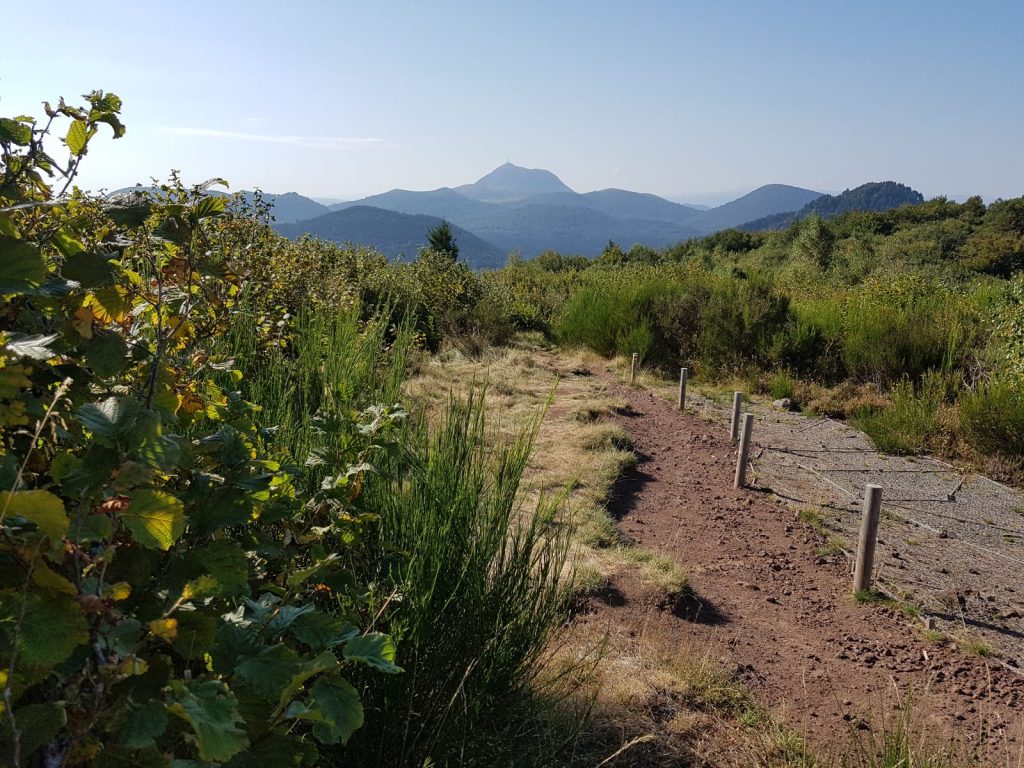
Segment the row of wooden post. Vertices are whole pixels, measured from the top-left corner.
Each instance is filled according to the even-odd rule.
[[[865,488],[862,519],[854,573],[854,592],[869,591],[872,584],[873,564],[880,518],[882,487],[868,483]],[[738,489],[746,487],[746,475],[752,438],[754,414],[742,412],[743,392],[734,391],[730,434],[733,442],[739,440],[734,481],[734,487]],[[689,371],[684,366],[680,371],[677,408],[681,411],[685,409]],[[635,385],[638,365],[638,353],[632,353],[630,382]]]
[[[882,489],[879,485],[867,484],[865,490],[861,526],[854,570],[854,592],[870,591],[872,584],[873,565],[881,510]],[[743,393],[736,391],[733,398],[733,408],[731,420],[731,440],[739,440],[734,488],[742,488],[746,486],[746,472],[749,461],[754,415],[750,413],[741,413],[742,409]]]

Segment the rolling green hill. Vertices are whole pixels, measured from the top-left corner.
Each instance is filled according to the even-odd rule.
[[[441,223],[442,219],[430,216],[405,214],[369,206],[355,206],[296,223],[278,224],[275,229],[291,239],[306,235],[338,243],[351,243],[374,247],[392,259],[414,259],[419,249],[427,244],[427,233]],[[460,253],[460,258],[473,268],[494,268],[505,264],[508,256],[503,249],[453,224],[452,228]]]
[[[829,218],[850,211],[884,211],[904,205],[919,205],[925,201],[922,194],[905,185],[890,181],[883,182],[870,182],[836,195],[821,195],[798,210],[763,217],[743,223],[738,228],[745,231],[757,231],[781,229],[795,222],[813,215]]]

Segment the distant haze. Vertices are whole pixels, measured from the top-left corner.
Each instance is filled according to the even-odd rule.
[[[755,230],[780,228],[809,215],[832,216],[851,210],[880,210],[924,202],[921,193],[892,181],[866,184],[834,197],[812,190],[772,183],[715,208],[691,208],[651,194],[611,188],[579,194],[549,170],[523,168],[506,162],[473,183],[424,191],[396,189],[354,201],[327,206],[296,194],[267,195],[278,230],[290,238],[308,235],[322,239],[373,247],[392,258],[411,258],[426,242],[428,232],[446,220],[450,222],[464,261],[475,268],[502,266],[510,252],[530,258],[550,249],[572,255],[595,256],[614,243],[658,248],[733,227]]]
[[[690,203],[717,204],[773,182],[812,190],[842,190],[872,180],[895,179],[931,196],[945,194],[1012,197],[1024,193],[1024,154],[1021,150],[1024,2],[995,0],[981,4],[933,0],[845,3],[669,3],[653,0],[622,3],[520,1],[511,5],[458,1],[331,4],[323,0],[144,3],[105,0],[83,3],[51,1],[11,6],[10,28],[42,31],[8,36],[0,50],[0,114],[41,114],[40,102],[103,88],[124,98],[125,139],[96,141],[84,166],[83,187],[115,189],[179,169],[188,182],[225,176],[235,189],[293,190],[308,196],[352,200],[396,188],[430,190],[481,177],[507,159],[521,167],[554,169],[570,188],[583,192],[610,188],[640,190]]]

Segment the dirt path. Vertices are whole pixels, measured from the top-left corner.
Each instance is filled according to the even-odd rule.
[[[708,647],[743,679],[756,695],[811,741],[841,751],[860,727],[894,721],[901,701],[912,694],[914,715],[919,724],[980,754],[986,765],[1020,766],[1024,738],[1024,680],[995,661],[967,655],[952,646],[926,642],[916,621],[885,605],[859,605],[852,599],[846,565],[820,557],[815,551],[820,545],[794,517],[794,508],[767,492],[733,490],[734,449],[725,430],[696,416],[677,412],[670,403],[644,390],[627,387],[602,370],[592,373],[607,378],[608,390],[630,402],[630,411],[613,417],[632,435],[640,459],[637,469],[621,482],[613,509],[622,531],[643,547],[673,559],[687,569],[697,599],[661,609],[657,630],[675,634],[680,648]],[[653,608],[642,590],[624,578],[615,595],[582,621],[634,624],[636,632],[644,632]]]

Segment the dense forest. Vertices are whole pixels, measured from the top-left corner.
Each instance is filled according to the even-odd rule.
[[[887,182],[870,182],[836,195],[823,195],[814,199],[798,210],[759,218],[737,227],[744,231],[763,231],[783,228],[796,221],[813,216],[828,218],[851,211],[876,211],[881,212],[904,205],[915,205],[925,202],[922,194],[906,186],[890,181]]]
[[[279,236],[256,198],[233,205],[207,192],[222,182],[187,187],[178,180],[110,200],[85,195],[73,183],[92,142],[124,134],[118,97],[95,91],[80,105],[47,105],[45,118],[0,118],[0,679],[3,712],[0,748],[5,765],[191,766],[334,765],[573,765],[582,714],[540,706],[531,671],[566,614],[572,590],[566,527],[554,524],[556,504],[524,517],[517,500],[535,429],[492,446],[479,396],[453,397],[435,420],[418,413],[402,389],[417,357],[451,346],[468,356],[513,340],[585,346],[607,356],[633,353],[671,375],[683,364],[704,382],[744,377],[751,385],[821,413],[855,419],[886,451],[940,451],[1015,476],[1024,457],[1024,199],[955,203],[941,198],[880,213],[824,208],[775,232],[727,231],[660,249],[609,245],[596,260],[552,252],[487,272],[472,271],[453,247],[424,248],[412,262],[394,263],[375,250]]]

